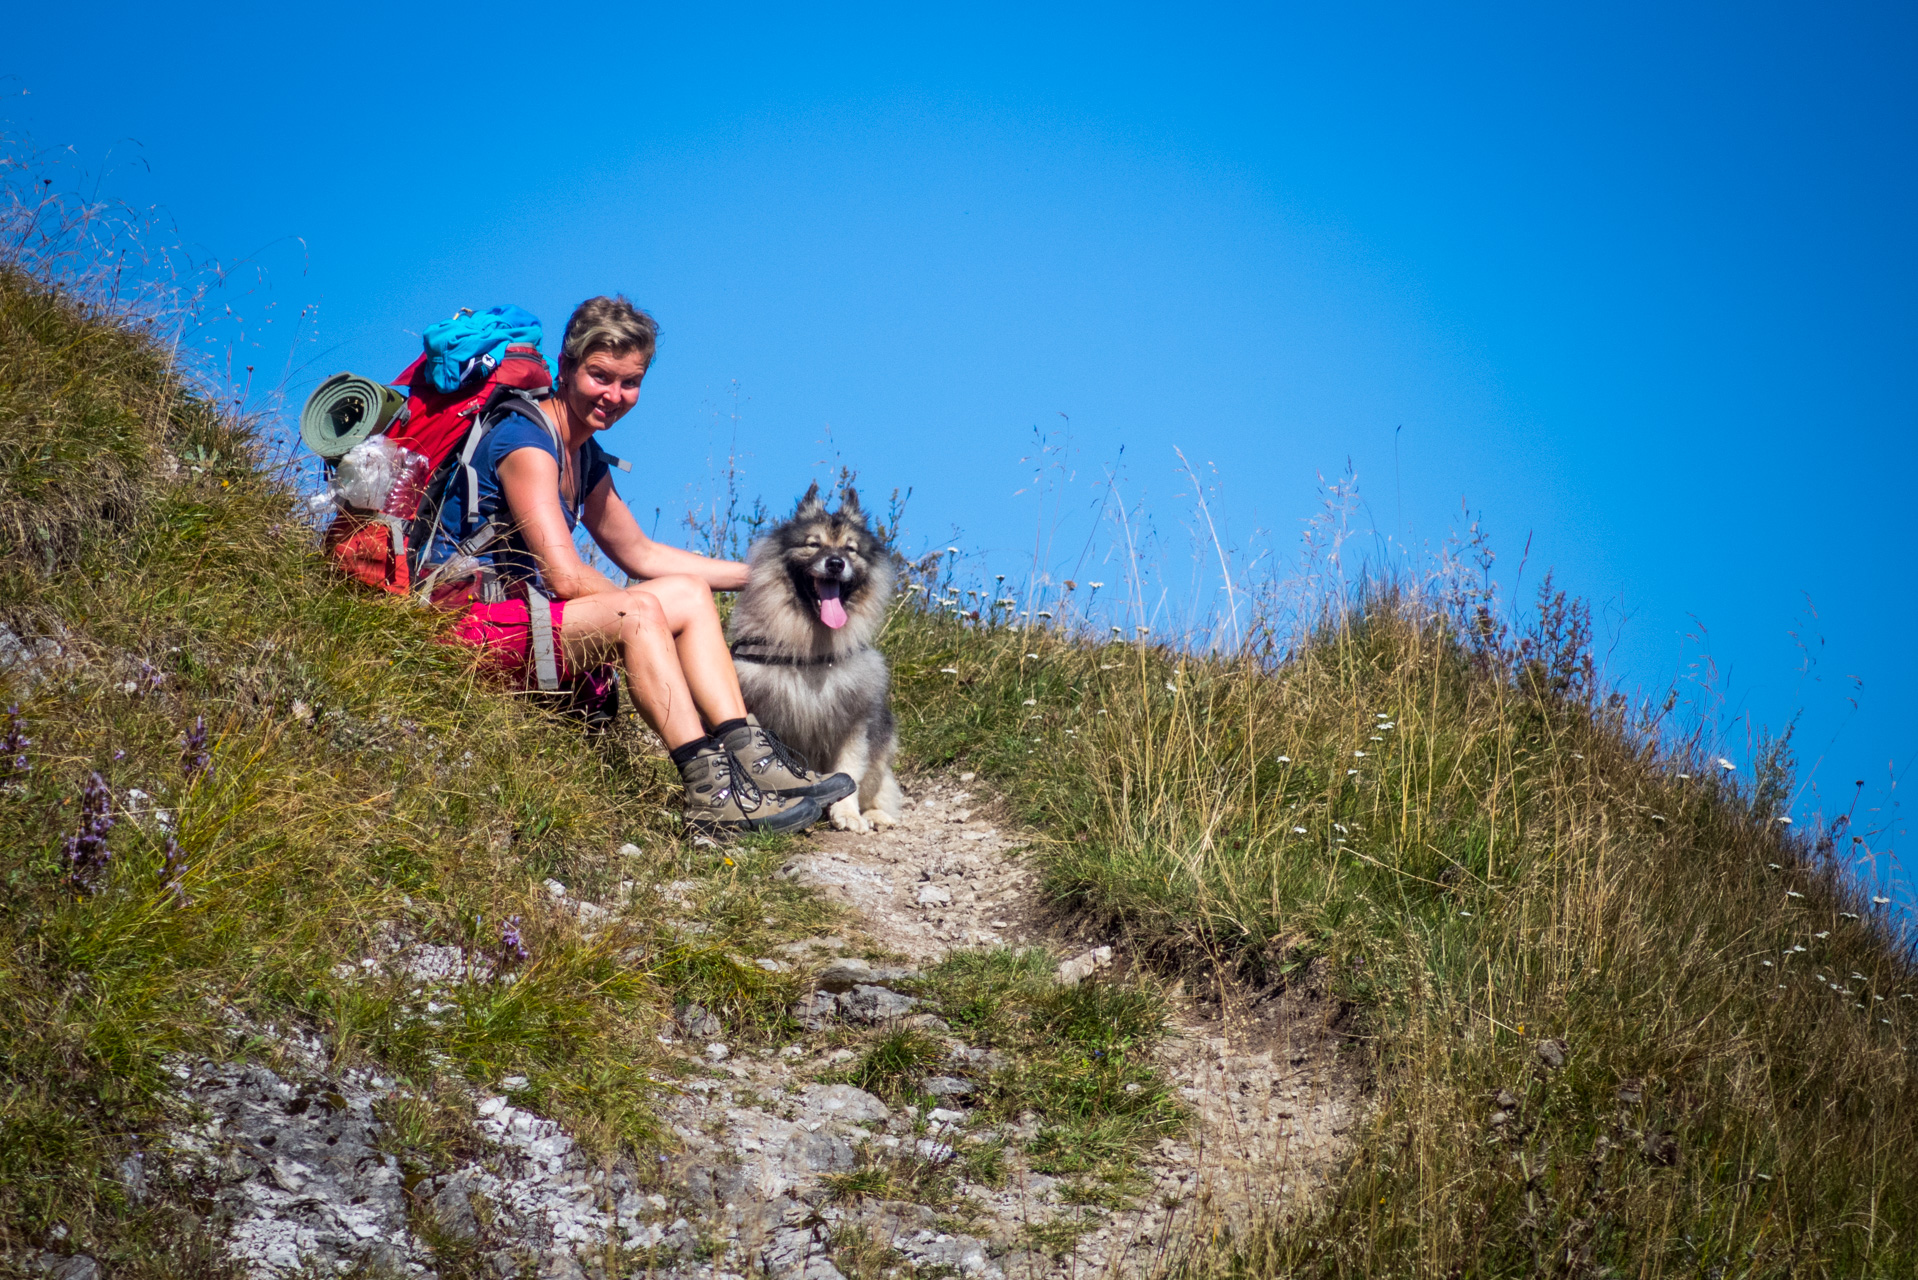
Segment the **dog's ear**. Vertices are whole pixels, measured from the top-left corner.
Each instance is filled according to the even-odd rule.
[[[795,519],[803,520],[821,518],[825,513],[824,505],[819,495],[819,485],[815,480],[800,501],[795,513]]]
[[[863,522],[865,518],[855,488],[848,487],[843,490],[837,514],[843,519]]]

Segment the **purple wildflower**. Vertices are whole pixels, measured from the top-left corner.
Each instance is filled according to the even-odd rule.
[[[210,771],[210,756],[206,749],[207,732],[203,716],[196,716],[195,726],[184,738],[182,754],[182,765],[186,779],[189,783],[197,777]]]
[[[522,917],[517,914],[508,919],[502,929],[501,936],[500,957],[502,969],[510,967],[515,963],[527,961],[530,957],[530,953],[524,944],[520,929]]]
[[[68,839],[65,846],[65,855],[69,868],[69,883],[78,892],[89,895],[96,888],[111,856],[106,837],[114,824],[111,790],[96,771],[91,776],[81,796],[81,823],[79,831]]]
[[[23,728],[25,722],[16,704],[7,708],[7,731],[0,739],[0,776],[17,778],[31,771],[32,766],[25,749],[32,745],[32,740],[24,735]]]
[[[146,660],[142,659],[140,676],[146,683],[149,691],[158,691],[166,678],[163,672]]]
[[[163,850],[163,874],[166,878],[164,888],[173,895],[178,905],[185,906],[190,900],[185,893],[182,882],[188,868],[185,854],[170,832],[166,838]]]

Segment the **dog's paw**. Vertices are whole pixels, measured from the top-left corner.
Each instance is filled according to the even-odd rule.
[[[875,808],[865,811],[861,817],[875,829],[882,830],[898,825],[898,819],[881,809]]]
[[[870,832],[871,827],[858,808],[856,796],[851,796],[834,803],[828,810],[831,823],[836,829],[858,833]]]

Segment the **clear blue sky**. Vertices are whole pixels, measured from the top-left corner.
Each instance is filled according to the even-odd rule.
[[[1611,671],[1633,688],[1660,687],[1708,653],[1718,672],[1727,755],[1745,763],[1746,717],[1778,727],[1802,709],[1799,751],[1813,777],[1799,815],[1858,805],[1887,845],[1904,825],[1892,806],[1918,752],[1913,533],[1918,18],[1907,5],[1440,6],[957,8],[934,17],[885,8],[607,6],[569,28],[526,6],[154,6],[30,7],[10,17],[0,116],[42,145],[67,145],[117,193],[159,204],[208,255],[267,264],[275,325],[257,327],[261,383],[279,382],[298,308],[319,307],[285,381],[294,397],[337,368],[396,373],[423,325],[460,307],[517,301],[557,324],[583,295],[623,289],[660,317],[663,347],[639,407],[612,442],[641,465],[624,487],[635,508],[680,512],[724,439],[736,380],[750,489],[789,504],[833,444],[873,491],[912,485],[911,530],[1013,568],[1031,551],[1028,442],[1070,420],[1081,476],[1066,505],[1068,545],[1089,533],[1087,477],[1123,453],[1128,496],[1144,498],[1179,556],[1188,500],[1171,449],[1219,467],[1218,505],[1238,546],[1290,556],[1300,520],[1316,510],[1315,475],[1355,465],[1373,519],[1415,541],[1443,539],[1465,500],[1493,531],[1508,582],[1522,549],[1601,610]]]

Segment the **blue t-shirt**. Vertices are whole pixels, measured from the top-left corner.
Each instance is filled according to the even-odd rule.
[[[559,463],[559,450],[552,432],[544,425],[515,413],[502,418],[482,439],[472,461],[478,480],[478,500],[475,517],[470,524],[465,521],[467,486],[463,473],[455,468],[434,540],[431,559],[436,564],[451,557],[465,530],[478,528],[494,515],[511,521],[498,473],[499,464],[512,453],[522,448],[537,448]],[[536,562],[517,529],[493,544],[493,548],[478,558],[491,562],[503,580],[510,583],[530,579],[543,588]],[[590,440],[580,449],[575,472],[578,477],[578,502],[569,506],[561,493],[561,505],[569,531],[575,528],[585,499],[610,472],[610,460],[595,440]]]

